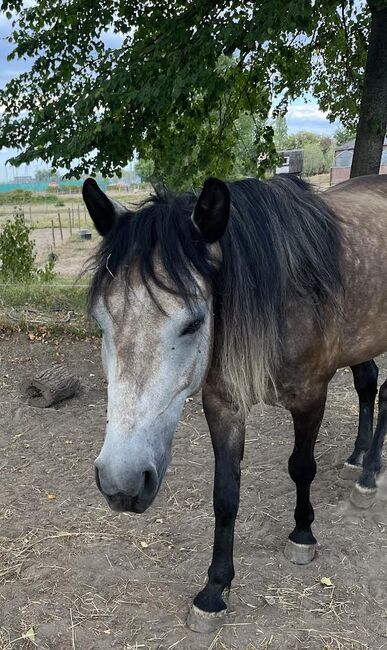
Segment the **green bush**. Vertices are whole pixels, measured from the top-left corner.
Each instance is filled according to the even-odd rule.
[[[0,205],[23,205],[33,203],[54,203],[57,201],[57,197],[50,194],[40,194],[36,192],[29,190],[20,189],[16,189],[6,192],[0,192]]]
[[[324,173],[327,169],[327,162],[323,152],[320,147],[318,143],[306,143],[304,146],[304,167],[303,169],[306,176]]]
[[[53,280],[55,276],[54,268],[55,260],[51,257],[41,270],[36,266],[35,261],[34,245],[29,238],[30,228],[26,225],[23,212],[19,210],[15,214],[13,220],[8,220],[5,225],[0,235],[0,277],[2,281],[30,282],[35,279],[44,282],[49,282]]]

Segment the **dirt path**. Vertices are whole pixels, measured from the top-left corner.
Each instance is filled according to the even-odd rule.
[[[268,408],[263,415],[255,411],[249,421],[235,549],[236,571],[228,622],[217,635],[195,635],[184,626],[189,602],[204,582],[212,548],[213,522],[211,501],[213,464],[211,446],[199,399],[195,398],[187,407],[175,438],[174,459],[155,503],[145,515],[112,514],[94,485],[93,462],[102,442],[106,403],[97,341],[30,342],[27,335],[3,336],[0,346],[0,649],[79,650],[137,649],[190,650],[380,650],[387,647],[387,480],[383,480],[375,506],[368,512],[356,511],[348,505],[349,486],[338,479],[338,467],[350,451],[356,428],[357,401],[349,372],[340,371],[332,384],[327,410],[317,448],[318,474],[312,491],[316,515],[315,532],[321,546],[316,561],[304,568],[287,563],[281,550],[293,525],[294,488],[287,474],[287,461],[292,445],[290,418],[286,412]],[[40,410],[21,403],[17,387],[26,369],[40,369],[61,358],[82,378],[83,390],[80,396],[54,409]],[[330,577],[333,587],[323,587],[321,577]],[[36,645],[20,636],[28,631]],[[387,361],[384,357],[380,364],[386,377]]]

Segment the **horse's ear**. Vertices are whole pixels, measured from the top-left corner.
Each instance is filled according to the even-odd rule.
[[[196,203],[192,217],[193,222],[200,232],[203,238],[207,243],[211,244],[219,240],[225,231],[228,223],[230,210],[230,194],[227,185],[217,178],[208,178],[205,182],[201,193]]]
[[[83,198],[89,213],[99,233],[104,237],[109,232],[114,225],[119,215],[127,211],[125,207],[119,203],[107,197],[105,193],[101,190],[95,180],[91,178],[87,178],[84,182],[82,190]]]

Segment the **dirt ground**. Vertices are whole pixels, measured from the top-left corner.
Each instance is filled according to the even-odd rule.
[[[357,511],[349,505],[350,484],[340,481],[338,468],[351,450],[357,422],[357,401],[349,371],[339,371],[332,383],[328,405],[317,448],[318,472],[312,491],[316,515],[314,530],[320,544],[316,560],[304,568],[291,565],[282,555],[286,538],[293,526],[294,488],[287,474],[287,460],[293,443],[289,414],[278,409],[267,409],[263,415],[256,410],[249,419],[235,551],[236,568],[227,623],[215,635],[196,635],[184,626],[189,603],[204,582],[212,548],[213,522],[211,499],[213,463],[210,443],[199,397],[188,403],[175,439],[174,459],[155,503],[144,515],[116,514],[109,510],[94,484],[93,463],[102,443],[106,403],[98,340],[29,340],[27,334],[1,335],[0,354],[0,649],[76,650],[141,649],[184,650],[380,650],[387,647],[387,482],[382,475],[377,502],[370,511]],[[47,410],[27,406],[18,395],[18,383],[27,373],[42,369],[59,358],[80,376],[83,388],[80,396]],[[380,359],[381,379],[387,376],[387,358]],[[321,585],[321,577],[330,578],[332,586]]]
[[[35,251],[37,255],[36,261],[38,265],[43,266],[46,262],[50,253],[54,252],[57,257],[54,269],[58,276],[57,281],[62,277],[76,277],[82,272],[85,263],[91,255],[93,251],[100,239],[94,228],[90,229],[92,233],[92,240],[80,240],[78,228],[74,230],[71,237],[69,228],[62,228],[63,240],[61,240],[59,230],[56,228],[55,235],[56,247],[53,246],[52,233],[51,228],[42,228],[31,231],[30,238],[35,242]]]

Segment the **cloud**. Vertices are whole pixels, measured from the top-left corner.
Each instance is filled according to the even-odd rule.
[[[325,112],[321,111],[315,102],[302,103],[299,99],[298,101],[290,105],[286,117],[289,133],[295,133],[301,130],[306,130],[329,135],[333,134],[340,124],[338,122],[330,123]]]

